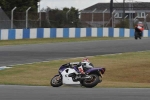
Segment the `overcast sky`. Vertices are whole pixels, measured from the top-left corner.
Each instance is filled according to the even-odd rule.
[[[40,6],[41,4],[40,8],[46,8],[47,6],[53,9],[56,8],[57,8],[61,9],[65,7],[70,7],[68,8],[72,7],[76,7],[74,8],[81,10],[93,5],[97,3],[104,2],[110,2],[110,0],[41,0]],[[134,0],[133,1],[144,2],[150,2],[150,0]],[[123,2],[123,0],[112,0],[115,2]],[[125,0],[128,1],[132,1],[132,0]]]

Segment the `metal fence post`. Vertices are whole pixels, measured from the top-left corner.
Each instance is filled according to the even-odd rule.
[[[70,9],[69,9],[66,14],[66,17],[68,23],[68,13],[72,10]]]
[[[114,18],[113,27],[117,26],[116,25],[116,19],[115,19],[117,14],[119,13],[115,13],[114,17],[113,15]]]
[[[137,21],[138,16],[136,16],[133,20],[135,24],[136,19]]]
[[[115,9],[112,13],[112,27],[114,27],[114,18],[113,14],[114,14],[116,10]]]
[[[125,19],[129,16],[127,15],[123,18]]]
[[[13,27],[13,14],[14,10],[18,7],[14,7],[11,11],[11,30]]]
[[[106,8],[103,12],[103,28],[104,26],[104,14],[107,10]]]
[[[41,27],[41,9],[40,11],[41,6],[40,8],[41,4],[40,5],[41,1],[42,0],[39,0],[39,27]]]
[[[29,7],[26,11],[26,30],[28,27],[28,11],[29,11],[31,7]]]
[[[145,28],[147,24],[146,23],[146,18],[148,15],[147,13],[144,17],[144,22]]]
[[[96,7],[92,12],[92,22],[93,24],[94,15],[93,14],[97,9]]]

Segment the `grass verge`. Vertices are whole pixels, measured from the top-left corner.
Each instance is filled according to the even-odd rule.
[[[34,44],[45,43],[49,43],[64,42],[73,42],[86,41],[101,40],[111,40],[122,39],[126,39],[124,38],[116,38],[102,37],[84,37],[82,38],[52,38],[38,39],[28,39],[14,40],[0,40],[0,46],[7,45],[15,45],[30,44]]]
[[[120,87],[124,88],[128,87],[133,88],[150,88],[150,62],[150,51],[145,51],[145,52],[125,53],[121,54],[113,55],[100,56],[88,57],[93,64],[98,67],[104,67],[106,68],[106,72],[104,75],[102,83],[98,84],[97,87]],[[56,61],[44,62],[31,64],[21,65],[15,66],[14,68],[2,70],[0,72],[0,84],[4,84],[11,85],[15,84],[16,85],[27,85],[44,86],[48,86],[50,85],[49,82],[52,77],[57,73],[59,66],[63,64],[68,62],[81,61],[81,58],[74,58],[75,59],[54,60]]]

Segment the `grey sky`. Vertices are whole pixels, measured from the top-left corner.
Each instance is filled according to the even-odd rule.
[[[104,2],[110,2],[110,0],[41,0],[40,6],[41,4],[40,8],[46,8],[47,6],[53,9],[56,8],[57,8],[61,9],[65,7],[70,7],[68,8],[72,7],[76,7],[74,8],[81,10],[88,7],[93,5],[97,3]],[[150,0],[125,0],[127,1],[131,1],[146,2],[150,2]],[[123,2],[123,0],[114,0],[114,2]]]

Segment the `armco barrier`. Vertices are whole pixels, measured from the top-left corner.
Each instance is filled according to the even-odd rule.
[[[0,40],[5,40],[22,39],[27,39],[44,38],[72,38],[89,37],[134,37],[134,29],[115,28],[36,28],[34,29],[1,29],[0,32]],[[144,30],[143,35],[143,37],[150,37],[150,30]]]

